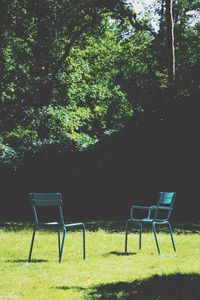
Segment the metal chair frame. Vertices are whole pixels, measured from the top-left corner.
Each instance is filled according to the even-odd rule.
[[[36,231],[40,229],[47,230],[52,229],[57,231],[58,233],[58,245],[59,263],[61,263],[65,239],[67,234],[67,229],[71,228],[78,227],[82,228],[83,236],[83,259],[86,259],[86,231],[85,224],[83,223],[77,223],[65,224],[64,222],[62,206],[63,204],[61,193],[30,193],[30,197],[33,210],[34,218],[34,225],[31,243],[29,254],[28,261],[31,261],[31,258],[35,236]],[[45,207],[44,206],[48,207],[52,206],[57,207],[59,215],[59,219],[58,222],[40,222],[38,218],[37,206],[38,207],[42,207],[41,206]],[[62,239],[61,237],[61,231],[63,231]]]
[[[130,215],[130,219],[128,219],[126,223],[125,234],[125,253],[127,253],[128,241],[128,229],[130,222],[135,223],[139,225],[139,248],[141,251],[142,243],[142,228],[144,223],[150,224],[152,227],[157,248],[158,254],[160,254],[160,249],[158,241],[156,229],[156,225],[162,225],[167,224],[168,226],[174,251],[176,251],[176,248],[172,230],[172,227],[169,220],[170,219],[174,204],[174,201],[176,196],[176,192],[159,192],[158,196],[158,200],[156,205],[149,206],[145,206],[135,205],[131,206]],[[144,218],[135,218],[133,214],[135,210],[143,210],[147,211],[147,216]],[[159,216],[159,212],[165,210],[166,214],[165,218],[160,218]]]

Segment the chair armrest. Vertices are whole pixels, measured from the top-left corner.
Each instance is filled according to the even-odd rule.
[[[149,213],[148,214],[147,218],[149,218],[151,213],[151,207],[149,206],[145,206],[133,205],[131,208],[130,214],[130,218],[133,219],[134,219],[133,214],[134,209],[137,210],[137,209],[140,210],[145,210]]]
[[[149,207],[152,209],[150,210],[158,210],[156,209],[163,210],[171,210],[174,208],[161,206],[154,205]]]

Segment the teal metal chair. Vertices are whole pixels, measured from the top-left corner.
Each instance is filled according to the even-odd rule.
[[[77,223],[65,224],[64,222],[62,206],[63,203],[61,193],[30,193],[30,197],[33,210],[34,218],[34,225],[33,232],[28,260],[31,261],[31,257],[32,253],[36,230],[37,230],[41,229],[46,230],[52,229],[57,231],[58,233],[58,245],[59,263],[61,263],[65,239],[67,232],[67,230],[71,228],[78,227],[82,228],[83,234],[83,259],[87,258],[86,257],[86,229],[84,223]],[[40,222],[38,212],[38,208],[41,207],[55,207],[57,210],[58,214],[58,218],[57,222]],[[63,231],[62,240],[61,239],[61,231]]]
[[[131,207],[130,214],[130,219],[128,219],[126,223],[125,236],[125,253],[127,253],[128,239],[128,228],[130,223],[134,223],[139,225],[139,249],[141,249],[142,243],[142,227],[144,223],[150,224],[152,227],[157,248],[158,254],[160,254],[160,249],[157,236],[156,229],[156,225],[164,225],[164,224],[168,225],[170,235],[174,251],[176,251],[176,248],[173,236],[172,229],[169,219],[170,219],[173,208],[174,202],[176,196],[176,192],[159,192],[157,201],[156,205],[148,206],[144,206],[134,205]],[[145,218],[144,216],[140,217],[133,215],[139,212],[141,212],[145,213]]]

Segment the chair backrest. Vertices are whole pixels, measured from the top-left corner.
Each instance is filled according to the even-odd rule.
[[[154,218],[157,219],[162,220],[167,220],[170,218],[173,208],[176,195],[176,192],[159,192],[158,196],[157,207],[156,211],[155,212]],[[161,216],[161,212],[163,212],[162,216],[163,217],[159,216],[159,213]],[[164,210],[162,209],[163,207],[164,209]]]
[[[160,192],[159,195],[158,199],[159,198],[158,202],[159,200],[159,205],[166,205],[173,206],[176,194],[176,192]]]
[[[60,225],[64,225],[64,221],[62,209],[62,198],[61,193],[30,193],[30,197],[33,209],[34,217],[36,225],[37,224],[39,223],[38,216],[38,212],[37,208],[40,207],[57,207],[59,215],[59,219],[58,222]]]

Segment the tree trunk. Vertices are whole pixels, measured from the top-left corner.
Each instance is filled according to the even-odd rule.
[[[175,78],[175,57],[174,38],[174,28],[173,15],[172,4],[173,0],[166,0],[166,18],[167,32],[167,36],[168,54],[168,60],[167,64],[168,70],[169,86],[173,86]]]
[[[158,36],[157,38],[160,50],[159,57],[159,69],[162,73],[163,69],[164,71],[165,63],[164,59],[165,55],[165,21],[165,0],[161,0],[161,7],[160,14],[159,29]]]

